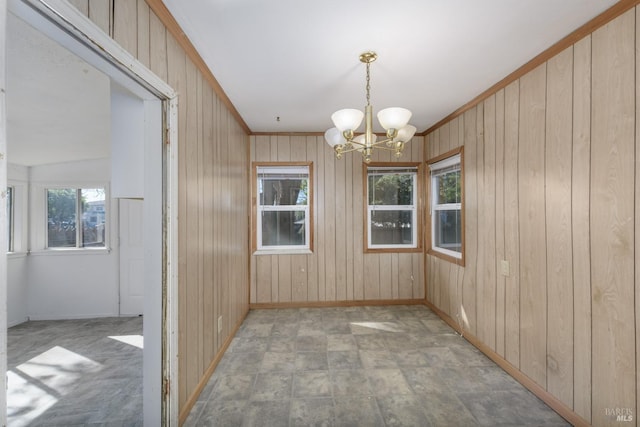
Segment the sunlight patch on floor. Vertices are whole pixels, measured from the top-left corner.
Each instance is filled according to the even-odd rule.
[[[8,383],[7,398],[8,421],[11,426],[25,426],[29,424],[57,402],[59,398],[73,390],[84,374],[100,371],[102,365],[90,359],[59,346],[56,346],[7,372]]]
[[[402,332],[402,329],[398,328],[397,324],[390,322],[351,322],[352,325],[373,329],[391,332]]]
[[[126,335],[122,336],[109,336],[109,338],[143,349],[143,336],[141,335]]]

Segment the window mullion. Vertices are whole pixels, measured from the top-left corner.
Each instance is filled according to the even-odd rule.
[[[82,189],[78,188],[76,191],[76,247],[79,248],[83,247],[82,238],[83,238],[82,233],[82,225],[80,220],[81,216],[81,210],[82,212],[81,203]]]

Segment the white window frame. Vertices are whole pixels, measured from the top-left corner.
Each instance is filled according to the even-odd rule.
[[[15,206],[16,202],[16,187],[9,184],[7,187],[7,204],[8,202],[7,211],[7,229],[8,233],[7,240],[7,253],[10,254],[15,252],[15,216],[16,210]]]
[[[13,207],[11,229],[12,236],[6,236],[11,239],[12,243],[11,252],[6,253],[11,258],[25,255],[28,250],[28,243],[27,239],[28,235],[27,229],[28,219],[28,184],[22,181],[9,179],[6,187],[12,187],[12,197]]]
[[[104,183],[93,183],[76,185],[72,184],[60,184],[42,185],[43,205],[43,245],[45,251],[110,251],[110,190],[108,185]],[[56,189],[75,189],[77,194],[83,189],[102,189],[105,194],[105,219],[104,242],[104,246],[90,247],[82,246],[82,234],[78,225],[81,220],[81,215],[79,202],[79,198],[76,199],[76,247],[50,247],[48,241],[48,190],[54,190]]]
[[[258,164],[254,165],[256,193],[256,227],[255,232],[256,240],[255,244],[256,254],[310,253],[311,249],[312,207],[312,177],[311,179],[312,168],[311,164],[292,164],[283,163],[270,165]],[[305,233],[305,245],[263,245],[262,240],[262,221],[263,213],[268,212],[279,212],[284,212],[301,211],[305,213],[305,221],[304,225]],[[265,176],[277,174],[297,176],[306,175],[307,185],[307,205],[261,205],[260,198],[261,181]]]
[[[459,152],[436,162],[429,164],[430,174],[430,184],[431,204],[430,208],[431,226],[431,249],[434,251],[458,260],[463,260],[464,245],[463,234],[464,221],[461,220],[461,228],[460,232],[461,240],[460,244],[462,248],[460,252],[454,251],[441,246],[436,246],[435,235],[436,237],[435,227],[436,223],[435,218],[435,212],[445,210],[456,210],[460,211],[460,216],[462,219],[462,192],[461,194],[461,203],[446,203],[440,204],[436,203],[438,191],[436,178],[447,173],[457,170],[461,170],[461,181],[462,179],[462,153]]]
[[[419,165],[400,165],[384,166],[371,164],[365,166],[366,170],[365,177],[365,191],[366,221],[367,233],[365,237],[365,241],[367,251],[383,250],[414,250],[419,248],[419,223],[418,206],[419,200],[418,196],[419,188]],[[372,213],[375,211],[412,211],[412,243],[408,244],[374,244],[371,242],[372,230]],[[372,175],[387,175],[390,174],[405,174],[412,175],[413,186],[412,201],[412,205],[371,205],[369,202],[369,177]]]

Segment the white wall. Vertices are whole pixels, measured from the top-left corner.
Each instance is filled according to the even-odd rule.
[[[117,202],[108,198],[107,211],[107,222],[110,226],[107,249],[97,249],[45,250],[46,217],[45,190],[50,185],[67,185],[71,187],[82,187],[105,186],[108,193],[108,185],[110,178],[110,159],[100,159],[87,161],[30,167],[30,252],[27,263],[27,285],[28,317],[33,320],[117,316],[119,311],[118,290],[118,264],[117,241],[118,230],[116,218]]]
[[[7,185],[14,187],[14,252],[7,256],[7,321],[8,327],[14,326],[27,320],[28,316],[27,275],[28,219],[28,168],[20,165],[8,164],[7,169]]]
[[[111,185],[112,197],[123,198],[144,198],[145,130],[145,109],[144,102],[138,97],[115,83],[111,85],[111,155],[112,159],[111,166]]]

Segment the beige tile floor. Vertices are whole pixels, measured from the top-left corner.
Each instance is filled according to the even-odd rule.
[[[256,310],[250,312],[192,410],[185,426],[455,426],[567,426],[567,422],[456,333],[430,310],[422,306],[390,306],[386,307],[360,307]]]
[[[130,318],[106,318],[94,319],[27,322],[8,329],[8,388],[7,405],[9,426],[142,426],[142,317]]]

